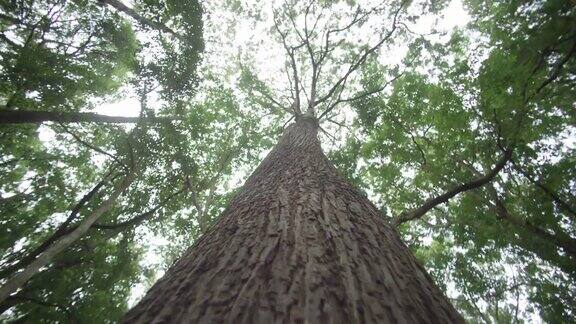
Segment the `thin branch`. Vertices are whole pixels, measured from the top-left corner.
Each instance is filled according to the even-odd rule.
[[[156,212],[162,208],[170,202],[170,200],[184,192],[188,190],[187,186],[183,186],[183,188],[169,195],[153,208],[143,213],[128,220],[116,223],[110,224],[93,224],[91,227],[95,229],[111,230],[115,230],[121,228],[132,226],[140,224],[152,216]]]
[[[71,311],[65,305],[56,303],[52,303],[41,300],[36,298],[19,295],[15,295],[13,296],[9,296],[6,302],[12,305],[18,304],[22,302],[29,302],[38,305],[48,307],[53,307],[58,309],[65,313],[68,317],[68,318],[74,322],[78,321],[77,320]]]
[[[429,33],[422,34],[422,33],[415,32],[408,27],[404,22],[399,22],[400,25],[410,33],[416,35],[421,36],[422,38],[420,39],[426,39],[422,36],[427,36],[439,34],[441,33],[438,31],[433,31]]]
[[[572,215],[572,217],[576,217],[576,210],[556,193],[534,177],[524,170],[516,163],[513,158],[511,161],[513,168],[521,174],[532,183],[541,190],[545,193],[563,210]]]
[[[516,226],[520,227],[542,239],[555,245],[560,248],[574,259],[576,259],[576,240],[563,233],[559,232],[555,234],[552,234],[545,230],[533,224],[527,220],[523,220],[516,216],[510,214],[504,203],[500,198],[494,188],[488,188],[490,193],[495,202],[495,205],[489,204],[495,211],[499,219],[503,219]]]
[[[332,144],[334,145],[337,141],[337,138],[333,136],[333,135],[329,133],[321,127],[318,128],[326,135],[326,136],[332,140]]]
[[[131,170],[117,185],[115,189],[105,201],[104,201],[86,217],[70,232],[60,238],[52,244],[26,267],[9,278],[0,288],[0,304],[4,302],[10,295],[19,289],[29,280],[39,272],[52,261],[54,257],[63,251],[68,248],[84,235],[95,222],[116,203],[118,198],[123,194],[133,181],[136,175],[135,170]]]
[[[284,124],[282,128],[283,129],[285,129],[288,124],[289,123],[295,118],[293,114]]]
[[[553,69],[552,73],[537,89],[533,95],[533,96],[538,94],[545,87],[556,79],[557,79],[561,72],[563,67],[568,61],[576,52],[576,41],[575,41],[566,56],[555,65]]]
[[[37,256],[42,253],[53,243],[66,234],[69,230],[68,225],[77,218],[79,212],[97,193],[109,180],[114,180],[118,175],[112,177],[113,169],[104,176],[102,180],[98,183],[87,193],[83,196],[73,208],[66,220],[61,224],[58,227],[54,233],[33,250],[23,257],[16,263],[1,270],[0,273],[0,277],[4,278],[12,274],[19,269],[27,266],[34,261]]]
[[[295,58],[294,53],[298,49],[305,45],[303,44],[293,47],[288,46],[286,38],[286,33],[283,33],[279,26],[278,19],[277,21],[276,11],[274,11],[273,16],[275,27],[279,34],[281,38],[283,46],[289,57],[292,69],[294,82],[294,93],[295,101],[293,107],[296,115],[301,115],[302,113],[301,109],[300,94],[300,90],[299,86],[300,82],[298,75],[297,67]]]
[[[131,8],[127,6],[119,0],[97,0],[104,4],[108,5],[125,14],[131,17],[143,25],[147,26],[152,28],[172,35],[177,36],[177,33],[165,25],[159,22],[154,21],[145,17],[141,15]]]
[[[72,136],[76,141],[90,149],[107,156],[109,157],[115,162],[124,168],[128,168],[123,162],[119,160],[119,158],[114,155],[103,150],[82,139],[76,134],[67,128],[64,124],[60,123],[60,125],[64,131]]]
[[[316,94],[316,90],[318,73],[318,65],[316,61],[314,53],[310,39],[310,35],[307,22],[310,9],[314,2],[315,1],[311,0],[305,10],[304,21],[304,37],[300,32],[292,15],[288,15],[296,33],[302,42],[306,47],[309,57],[312,68],[310,95],[306,94],[309,99],[307,110],[308,115],[314,115],[314,103]],[[318,16],[315,23],[314,28],[315,28],[318,21],[321,18]],[[305,91],[305,87],[301,88]]]
[[[350,65],[348,70],[334,85],[325,95],[320,97],[314,104],[318,104],[323,102],[332,96],[341,85],[345,83],[350,75],[355,71],[365,62],[369,55],[373,53],[385,42],[390,39],[392,35],[397,28],[397,20],[399,16],[400,12],[404,8],[405,0],[399,7],[396,11],[393,18],[392,28],[388,31],[384,37],[373,46],[366,50],[364,52],[360,57],[357,61]]]
[[[392,116],[391,115],[391,120],[401,128],[407,134],[408,134],[411,139],[412,143],[415,145],[419,152],[421,156],[422,160],[422,166],[424,166],[427,164],[427,160],[423,149],[420,144],[416,141],[415,137],[411,131],[405,126],[396,118]]]
[[[350,102],[362,99],[375,94],[381,92],[387,88],[390,84],[394,82],[403,75],[406,71],[402,71],[402,72],[391,79],[385,83],[380,87],[372,90],[366,91],[353,97],[341,99],[340,97],[335,101],[331,104],[328,107],[318,118],[320,120],[335,108],[338,104],[343,103]]]
[[[0,33],[0,39],[4,40],[6,43],[13,47],[17,49],[20,49],[21,46],[7,37],[4,33]]]
[[[271,96],[271,95],[264,91],[256,90],[259,93],[267,99],[272,103],[284,111],[290,114],[292,114],[292,112],[287,108]]]

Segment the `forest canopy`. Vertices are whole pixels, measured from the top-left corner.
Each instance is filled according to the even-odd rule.
[[[292,121],[311,117],[318,123],[320,143],[337,170],[379,209],[379,216],[388,221],[461,315],[471,323],[576,322],[576,51],[576,4],[565,0],[519,1],[445,0],[441,1],[301,0],[254,1],[246,0],[47,0],[0,0],[0,322],[117,322],[188,248],[204,236]]]

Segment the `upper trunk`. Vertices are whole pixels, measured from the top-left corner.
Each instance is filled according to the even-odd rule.
[[[395,231],[368,200],[341,177],[323,153],[317,137],[317,125],[314,120],[303,117],[287,129],[277,145],[249,178],[242,189],[217,221],[166,273],[125,317],[125,322],[262,323],[283,322],[334,323],[382,322],[463,323],[462,319],[403,243]]]

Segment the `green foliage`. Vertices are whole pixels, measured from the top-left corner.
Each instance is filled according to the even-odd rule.
[[[109,212],[98,220],[97,225],[115,225],[130,220],[138,220],[116,228],[94,228],[53,260],[2,306],[2,311],[13,305],[1,318],[31,322],[108,322],[116,320],[125,312],[135,284],[141,280],[142,257],[148,243],[140,234],[148,228],[159,233],[167,228],[172,236],[194,238],[199,234],[184,226],[174,232],[172,224],[186,217],[196,217],[193,211],[182,212],[183,206],[192,206],[191,197],[210,189],[197,184],[203,181],[215,186],[217,170],[224,175],[230,174],[229,160],[224,161],[225,147],[221,151],[211,150],[217,137],[200,137],[215,121],[206,109],[194,119],[186,119],[178,114],[183,102],[190,101],[197,85],[196,70],[203,48],[201,8],[197,1],[159,3],[168,9],[153,12],[148,19],[158,19],[157,14],[177,32],[187,31],[187,37],[176,37],[178,44],[136,22],[116,10],[93,1],[4,1],[0,2],[2,32],[0,42],[0,109],[64,112],[90,111],[99,103],[122,95],[128,87],[141,94],[142,115],[152,119],[156,113],[175,120],[158,123],[140,123],[132,127],[87,124],[81,125],[0,125],[0,267],[2,280],[9,278],[15,269],[11,268],[53,235],[71,230],[108,197],[114,183],[107,175],[121,175],[128,164],[136,165],[138,178]],[[163,107],[147,108],[147,98],[152,86],[159,87]],[[100,182],[104,184],[79,210],[72,218],[74,206]],[[153,47],[157,59],[151,65],[146,60],[146,51]],[[230,110],[222,122],[233,121],[233,110]],[[143,8],[139,13],[148,14]]]

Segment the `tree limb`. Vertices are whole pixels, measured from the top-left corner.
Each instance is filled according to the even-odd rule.
[[[552,234],[545,230],[533,224],[527,220],[523,220],[509,213],[503,202],[498,196],[494,188],[489,188],[490,193],[495,202],[495,205],[491,205],[499,219],[505,220],[514,225],[524,229],[542,239],[555,245],[560,248],[569,255],[576,260],[576,240],[560,233]]]
[[[154,21],[145,17],[141,15],[131,8],[127,6],[119,0],[97,0],[104,4],[108,5],[125,14],[131,17],[143,25],[153,28],[162,32],[168,33],[172,35],[177,36],[176,32],[159,22]]]
[[[297,69],[295,57],[294,55],[295,51],[306,44],[301,44],[297,46],[293,46],[291,47],[287,44],[286,35],[280,28],[276,15],[276,13],[274,10],[273,17],[275,28],[279,34],[281,38],[283,46],[289,56],[290,62],[292,69],[294,81],[294,93],[295,101],[293,105],[294,112],[297,116],[302,114],[300,97],[300,90],[299,86],[300,82]]]
[[[428,199],[419,207],[409,212],[400,214],[392,220],[392,225],[397,226],[411,220],[417,219],[423,216],[431,209],[440,204],[448,202],[449,199],[463,192],[481,187],[493,180],[496,176],[504,167],[511,158],[512,156],[512,149],[508,149],[492,169],[486,174],[470,181],[459,185],[438,196]]]
[[[119,160],[119,158],[112,154],[105,151],[94,145],[93,145],[86,141],[82,139],[76,134],[67,128],[64,124],[60,124],[60,125],[64,130],[64,131],[72,136],[76,141],[90,149],[107,156],[109,157],[115,162],[119,165],[124,168],[128,168],[123,162]]]
[[[566,56],[563,57],[554,67],[552,73],[536,90],[534,94],[535,95],[536,95],[549,84],[555,80],[559,76],[561,72],[563,67],[568,61],[576,52],[576,41],[575,41]]]
[[[128,220],[116,223],[110,224],[96,224],[92,225],[92,228],[96,229],[111,230],[115,230],[120,228],[127,227],[140,224],[149,218],[157,211],[162,208],[173,198],[179,195],[187,190],[185,185],[183,188],[171,194],[160,202],[160,203],[148,211],[145,212]]]
[[[137,117],[110,116],[87,112],[63,112],[41,111],[11,110],[3,109],[0,112],[0,124],[13,124],[36,123],[43,123],[49,121],[63,123],[136,123],[141,119]],[[173,120],[165,117],[155,117],[153,118],[146,118],[143,120],[150,122],[165,122]]]
[[[404,1],[395,12],[391,29],[387,32],[385,36],[383,37],[373,46],[364,51],[363,55],[357,54],[360,56],[358,60],[351,65],[348,70],[333,86],[325,95],[320,97],[314,104],[318,104],[323,102],[329,99],[336,91],[341,85],[345,83],[350,75],[355,71],[365,62],[369,55],[373,53],[385,42],[390,39],[392,35],[397,28],[397,20],[402,9],[404,7],[405,1]],[[323,112],[322,115],[326,115]]]
[[[4,278],[11,275],[16,271],[27,266],[35,260],[38,255],[42,253],[53,243],[69,232],[68,225],[77,218],[77,216],[80,211],[96,194],[108,181],[112,173],[112,170],[95,186],[87,193],[83,196],[73,208],[66,220],[61,224],[58,227],[55,232],[51,235],[33,250],[23,257],[16,263],[5,268],[0,271],[0,278]],[[112,179],[116,177],[115,175]]]
[[[532,183],[540,189],[550,197],[559,207],[561,209],[572,215],[572,217],[576,217],[576,210],[556,193],[534,177],[524,170],[512,159],[511,161],[513,168],[521,174]]]
[[[328,108],[318,117],[319,121],[321,119],[335,108],[338,104],[348,102],[359,100],[380,92],[386,89],[391,83],[395,81],[403,75],[405,71],[403,71],[391,79],[382,85],[382,86],[372,90],[366,91],[355,96],[348,98],[343,99],[339,97],[338,99],[328,106]]]

